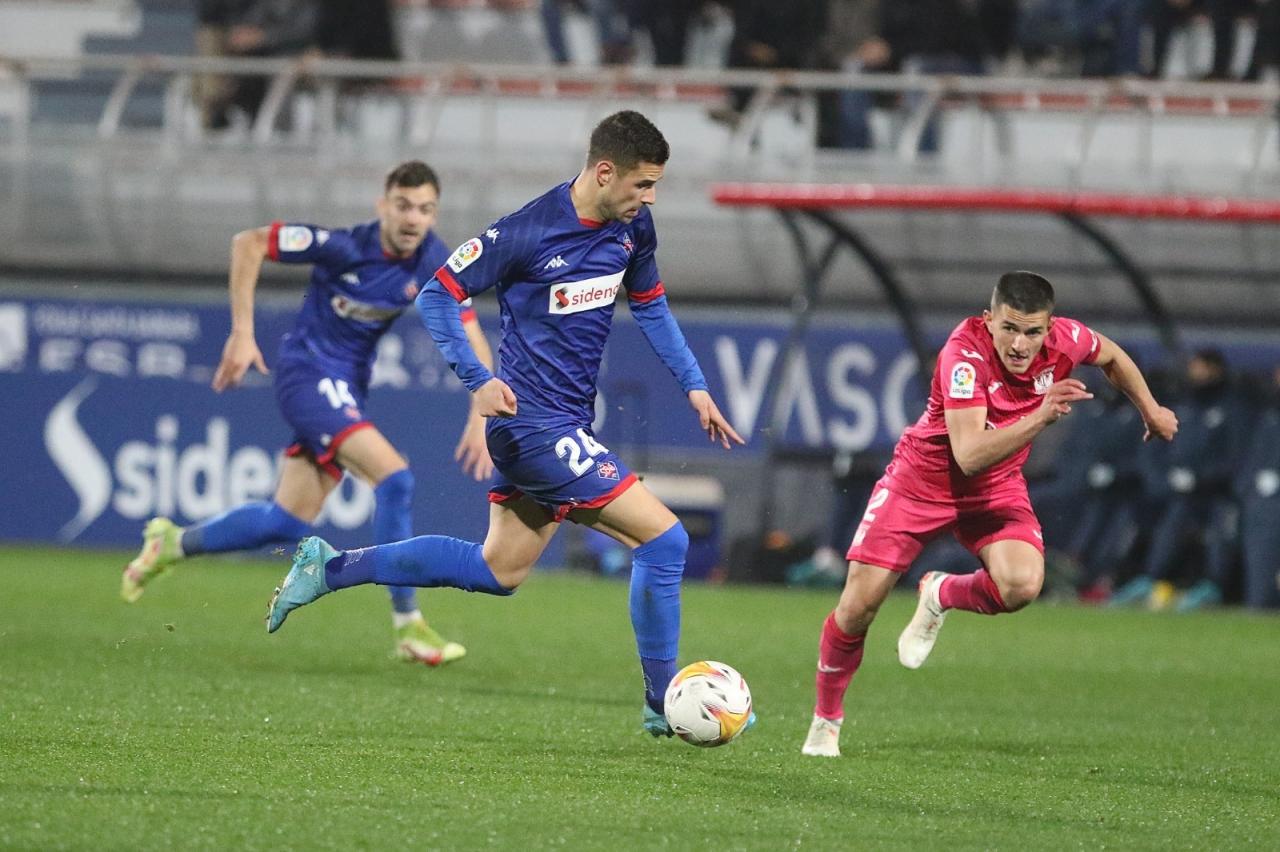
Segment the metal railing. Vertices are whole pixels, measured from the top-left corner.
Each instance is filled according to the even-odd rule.
[[[204,131],[192,122],[194,81],[202,75],[269,78],[266,96],[252,124],[251,139],[267,145],[280,136],[281,117],[292,95],[304,84],[314,94],[315,116],[306,140],[319,143],[339,132],[338,106],[346,83],[379,84],[378,92],[403,100],[403,137],[409,144],[429,144],[437,133],[442,103],[453,97],[479,98],[489,109],[508,98],[576,99],[603,106],[620,99],[671,102],[720,100],[729,89],[740,88],[753,93],[731,134],[730,155],[749,158],[770,111],[780,103],[808,102],[819,92],[858,90],[890,96],[910,95],[894,150],[899,161],[914,162],[928,121],[937,109],[974,108],[993,122],[999,155],[1014,156],[1007,120],[1016,113],[1071,113],[1077,120],[1065,154],[1068,165],[1084,166],[1093,154],[1100,125],[1111,115],[1135,116],[1142,120],[1148,148],[1155,122],[1167,117],[1203,116],[1248,123],[1248,142],[1232,159],[1252,174],[1260,169],[1280,104],[1280,84],[1021,78],[993,76],[935,76],[786,71],[772,72],[693,68],[581,68],[535,65],[480,65],[315,59],[89,55],[71,59],[0,59],[0,119],[8,118],[12,139],[27,139],[32,125],[33,87],[42,82],[115,75],[96,124],[98,137],[111,140],[121,132],[126,108],[145,80],[163,81],[162,129],[167,140],[200,140]]]

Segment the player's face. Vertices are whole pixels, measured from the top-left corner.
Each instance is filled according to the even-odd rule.
[[[1015,310],[1007,305],[996,305],[995,311],[984,311],[983,319],[993,339],[994,347],[1002,363],[1009,372],[1020,375],[1026,371],[1042,347],[1051,325],[1051,316],[1049,310],[1026,314]]]
[[[644,206],[654,204],[656,200],[656,184],[663,176],[664,166],[643,162],[627,172],[614,171],[604,189],[601,207],[607,218],[628,223],[634,220]]]
[[[430,183],[415,187],[394,186],[379,199],[377,204],[383,249],[392,254],[404,257],[416,251],[436,221],[438,209],[438,191]]]

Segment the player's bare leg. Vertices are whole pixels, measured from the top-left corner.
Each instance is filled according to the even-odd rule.
[[[835,610],[829,615],[823,625],[815,685],[817,698],[813,719],[802,749],[803,754],[811,756],[838,757],[840,732],[843,721],[843,699],[852,678],[860,666],[866,634],[883,603],[900,578],[900,573],[855,561],[849,563],[846,582]]]
[[[515,589],[524,581],[561,524],[550,518],[546,509],[527,496],[502,503],[491,503],[489,527],[483,544],[482,555],[495,579],[506,589]]]
[[[1044,560],[1039,550],[1027,541],[1009,539],[989,543],[978,552],[984,567],[970,575],[951,575],[935,572],[927,573],[920,582],[918,603],[914,616],[899,638],[899,660],[907,668],[920,668],[931,652],[947,610],[960,609],[985,614],[995,614],[1017,611],[1038,598],[1044,580]]]
[[[376,502],[373,521],[374,543],[387,543],[412,537],[412,505],[414,478],[405,460],[386,437],[374,427],[366,427],[351,433],[338,449],[337,460],[341,466],[373,487]],[[393,655],[400,660],[435,666],[461,659],[467,650],[459,643],[448,641],[429,625],[418,606],[416,590],[412,587],[392,586],[390,592],[395,645]]]

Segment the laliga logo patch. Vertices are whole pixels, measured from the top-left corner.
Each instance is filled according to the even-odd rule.
[[[573,282],[566,282],[555,285],[549,290],[548,310],[552,314],[570,314],[609,306],[615,301],[624,273],[620,271],[614,274]]]
[[[281,228],[278,233],[278,250],[286,252],[297,252],[304,251],[312,245],[313,237],[311,229],[303,226],[287,226]]]
[[[483,254],[483,242],[479,239],[471,239],[458,248],[449,258],[447,262],[448,267],[455,273],[459,273],[472,264]]]
[[[972,399],[976,381],[976,371],[972,364],[965,362],[959,362],[953,368],[950,379],[949,397],[956,399]]]
[[[600,478],[612,480],[619,480],[619,472],[616,464],[612,461],[605,461],[597,464],[597,473]]]
[[[1038,395],[1044,395],[1054,382],[1054,373],[1052,369],[1048,369],[1035,376],[1034,381],[1034,393]]]

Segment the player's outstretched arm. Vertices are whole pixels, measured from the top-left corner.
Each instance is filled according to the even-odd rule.
[[[254,323],[254,293],[263,261],[267,257],[270,228],[263,227],[238,232],[232,240],[229,282],[232,328],[211,385],[217,393],[239,384],[251,366],[264,375],[269,372],[255,338]]]
[[[1100,345],[1098,355],[1093,364],[1100,368],[1108,380],[1128,397],[1140,413],[1146,428],[1143,441],[1156,437],[1169,442],[1178,431],[1178,421],[1173,411],[1158,404],[1150,390],[1141,371],[1131,357],[1117,343],[1098,333]]]
[[[698,415],[701,428],[708,434],[710,442],[719,442],[725,449],[731,449],[731,442],[742,446],[745,442],[723,415],[707,390],[695,389],[688,392],[690,404]]]
[[[1046,392],[1040,407],[1032,414],[1004,427],[996,429],[986,429],[986,405],[946,409],[945,417],[952,453],[965,476],[972,476],[1011,456],[1029,443],[1044,429],[1071,412],[1071,403],[1093,398],[1081,381],[1068,378],[1054,383]]]
[[[485,481],[493,474],[494,466],[488,451],[485,430],[485,417],[481,414],[477,398],[473,393],[466,423],[454,455],[465,473],[473,477],[477,481]],[[462,322],[466,335],[477,357],[486,368],[493,370],[492,351],[478,320],[473,315]]]

